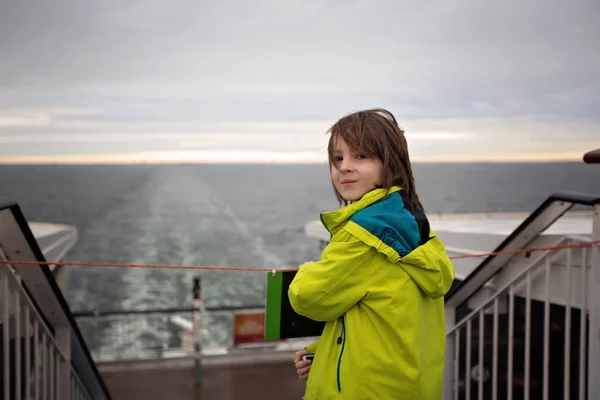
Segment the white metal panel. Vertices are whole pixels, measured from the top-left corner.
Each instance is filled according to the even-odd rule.
[[[524,255],[518,255],[510,262],[494,277],[487,282],[483,289],[476,292],[468,301],[469,309],[478,309],[483,304],[488,301],[493,294],[526,270],[532,265],[541,263],[548,257],[554,259],[551,263],[552,273],[550,284],[550,303],[564,306],[570,301],[572,308],[580,309],[583,301],[580,285],[582,273],[582,249],[571,249],[570,264],[566,262],[566,250],[558,251],[550,251],[533,253],[529,259]],[[542,302],[546,300],[546,286],[544,270],[540,268],[532,273],[530,299]],[[546,237],[540,236],[530,244],[534,247],[558,246],[565,241],[559,236]],[[526,297],[526,288],[523,284],[514,286],[514,296]],[[571,282],[571,290],[566,286],[564,282]]]
[[[517,250],[531,247],[530,243],[551,225],[572,206],[572,203],[559,201],[549,205],[519,232],[507,244],[502,250]],[[461,286],[461,290],[457,292],[447,300],[448,305],[453,306],[457,306],[461,304],[493,277],[494,277],[499,270],[516,256],[513,254],[505,254],[495,256],[485,265],[485,269],[479,273],[470,275],[470,279],[465,281]]]
[[[85,346],[84,342],[71,315],[68,306],[48,268],[44,266],[36,266],[19,264],[19,261],[34,261],[43,259],[43,255],[32,232],[16,206],[0,209],[0,245],[5,256],[12,262],[12,266],[21,279],[28,290],[32,299],[51,329],[57,330],[64,329],[69,329],[77,334],[70,334],[72,364],[82,379],[87,390],[90,390],[95,397],[101,399],[105,398],[106,389]]]
[[[530,214],[529,212],[517,212],[513,213],[455,213],[427,214],[431,227],[440,237],[460,233],[479,235],[496,235],[505,238],[513,232]],[[570,235],[592,235],[592,211],[569,211],[545,230],[545,234]],[[318,219],[305,224],[305,234],[309,237],[329,241],[330,235]]]
[[[63,260],[67,253],[74,248],[78,240],[78,232],[76,227],[71,225],[59,224],[40,222],[28,222],[29,227],[44,256],[47,261],[59,261]]]
[[[29,289],[34,300],[51,326],[55,328],[62,327],[69,327],[69,320],[62,310],[60,303],[48,282],[48,277],[44,274],[43,269],[38,266],[22,265],[17,264],[18,261],[35,261],[37,258],[27,243],[27,239],[24,237],[20,227],[9,209],[0,210],[0,246],[2,246],[4,253],[9,260],[14,261],[13,267]]]

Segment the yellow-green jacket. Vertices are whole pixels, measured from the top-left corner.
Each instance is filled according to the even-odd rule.
[[[288,296],[293,309],[299,314],[317,321],[327,321],[319,341],[307,347],[308,351],[315,354],[308,380],[304,400],[344,399],[349,400],[441,400],[445,350],[444,296],[450,288],[454,278],[454,269],[441,242],[430,229],[427,219],[422,212],[411,213],[404,205],[403,191],[395,186],[387,196],[385,189],[376,189],[366,194],[362,199],[336,211],[321,214],[321,220],[331,235],[331,240],[324,250],[320,261],[302,265],[289,288]]]

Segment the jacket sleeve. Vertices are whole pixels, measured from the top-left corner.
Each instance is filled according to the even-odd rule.
[[[309,353],[314,354],[316,353],[320,340],[320,339],[306,346],[305,347],[305,348]]]
[[[368,294],[367,290],[369,271],[372,267],[369,259],[371,248],[345,230],[341,230],[332,239],[324,250],[320,261],[303,264],[298,271],[288,290],[288,295],[291,305],[295,312],[316,321],[334,321]]]

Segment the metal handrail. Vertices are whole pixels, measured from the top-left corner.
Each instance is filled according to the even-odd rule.
[[[595,289],[590,286],[591,263],[590,248],[579,248],[581,269],[578,283],[571,279],[575,249],[567,248],[553,254],[549,251],[521,270],[493,294],[447,330],[447,346],[451,356],[449,368],[447,372],[452,379],[445,388],[444,398],[459,399],[461,389],[468,397],[480,399],[487,398],[498,399],[502,382],[505,386],[504,390],[510,395],[515,390],[517,367],[522,362],[523,389],[526,398],[537,398],[531,392],[531,383],[536,376],[532,367],[532,348],[536,342],[533,335],[534,330],[543,331],[543,352],[542,371],[536,370],[542,383],[543,398],[550,398],[550,364],[551,354],[556,354],[558,349],[550,347],[552,291],[551,286],[551,268],[565,268],[567,276],[564,329],[565,335],[563,353],[563,398],[570,398],[572,383],[577,386],[579,393],[578,398],[585,399],[588,379],[585,373],[574,374],[571,370],[571,358],[577,359],[579,371],[585,371],[589,357],[586,318],[580,318],[578,326],[579,335],[571,337],[571,327],[574,321],[573,313],[576,309],[582,315],[586,315],[592,305],[588,303],[588,294]],[[534,282],[544,287],[543,306],[544,314],[542,327],[532,325],[534,292]],[[500,303],[505,299],[508,310],[502,318],[508,326],[503,338],[507,343],[501,341],[499,336],[500,324]],[[524,332],[517,334],[517,320],[524,317],[515,308],[517,296],[525,303],[524,320]],[[508,363],[503,366],[507,381],[500,382],[500,360]],[[520,353],[515,347],[521,334],[523,339]],[[573,240],[564,238],[559,245]],[[560,257],[564,264],[555,264]],[[491,313],[493,318],[486,318],[486,313]],[[574,305],[578,298],[580,304]],[[571,383],[572,378],[578,379]],[[541,268],[544,274],[539,274]],[[578,288],[571,287],[578,284]]]
[[[3,330],[3,350],[1,360],[3,366],[4,376],[2,377],[4,398],[8,399],[14,392],[14,398],[31,398],[32,391],[37,399],[40,393],[55,394],[62,399],[91,399],[77,372],[70,363],[68,358],[14,273],[8,266],[0,266],[0,280],[3,284],[1,288],[3,309],[0,318],[0,324]],[[24,355],[21,354],[21,339],[24,346]],[[68,377],[62,376],[66,369]],[[10,358],[10,353],[14,354],[14,359]],[[9,374],[14,370],[14,378]],[[23,361],[24,369],[20,368]]]
[[[588,164],[600,164],[600,149],[597,149],[586,153],[583,158],[583,161]]]
[[[495,253],[520,248],[525,248],[537,235],[545,230],[575,205],[594,206],[600,204],[600,196],[571,192],[557,193],[550,196],[536,209],[492,252]],[[484,259],[475,270],[468,275],[462,282],[451,289],[445,297],[446,305],[456,307],[465,302],[479,290],[495,275],[503,268],[514,255],[491,255]]]
[[[187,306],[189,307],[156,308],[142,309],[125,309],[103,310],[84,310],[73,312],[73,316],[76,318],[95,317],[118,316],[134,315],[157,314],[163,313],[164,314],[195,312],[196,308]],[[259,305],[225,306],[205,307],[205,311],[209,312],[222,313],[250,310],[265,310],[265,306],[263,303]]]
[[[526,277],[530,271],[539,268],[544,261],[545,263],[549,256],[549,254],[544,254],[536,260],[528,265],[528,266],[503,285],[493,294],[486,299],[486,301],[474,309],[446,332],[447,336],[453,333],[458,329],[464,326],[466,322],[476,316],[481,311],[486,309],[491,306],[494,301],[508,291],[513,286]],[[553,255],[549,260],[553,261],[561,255],[564,251],[570,249],[562,249],[557,251],[559,253]],[[564,239],[555,244],[556,246],[560,246],[573,240]]]
[[[57,324],[49,322],[52,320],[68,331],[69,363],[76,371],[84,386],[91,396],[103,399],[111,399],[110,394],[99,372],[61,290],[53,276],[52,272],[47,265],[41,265],[36,268],[20,265],[19,261],[28,261],[47,262],[21,209],[16,202],[0,205],[0,214],[2,214],[2,230],[4,234],[2,245],[2,251],[10,266],[19,277],[21,286],[27,294],[32,305],[52,335],[56,334]]]

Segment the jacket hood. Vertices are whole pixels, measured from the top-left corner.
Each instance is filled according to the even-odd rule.
[[[359,200],[337,210],[321,213],[320,216],[321,221],[324,226],[332,236],[355,214],[385,197],[387,192],[388,195],[399,191],[402,189],[398,186],[394,186],[388,191],[385,189],[375,189],[367,193]]]
[[[442,243],[430,228],[427,218],[421,210],[409,211],[405,206],[402,188],[395,186],[388,192],[384,189],[376,189],[368,193],[358,201],[336,211],[321,214],[321,220],[332,236],[342,228],[387,256],[388,260],[404,270],[427,296],[435,299],[444,295],[449,291],[454,279],[454,269]]]
[[[425,294],[431,298],[435,299],[443,296],[449,291],[454,280],[454,268],[449,258],[441,241],[431,232],[432,236],[428,242],[418,247],[410,253],[396,262],[416,283]]]

